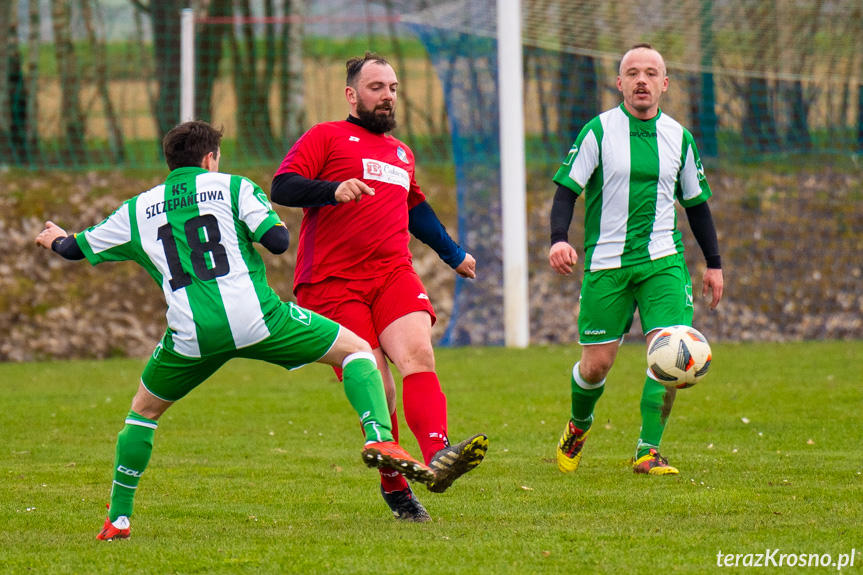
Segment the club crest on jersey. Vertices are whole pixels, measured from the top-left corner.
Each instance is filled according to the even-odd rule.
[[[402,168],[383,162],[371,159],[362,159],[364,171],[363,178],[367,180],[374,180],[400,186],[408,190],[410,189],[410,176],[407,171]]]
[[[407,156],[405,151],[401,146],[397,146],[397,155],[400,160],[405,163],[408,163]]]
[[[700,159],[699,158],[696,162],[697,176],[699,181],[704,181],[706,178],[704,168],[702,164]]]
[[[296,305],[292,302],[289,302],[290,310],[290,315],[292,319],[306,326],[309,326],[311,321],[311,313],[308,311]]]

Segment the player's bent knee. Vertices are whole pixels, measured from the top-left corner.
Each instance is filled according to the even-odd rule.
[[[596,362],[586,363],[583,359],[578,366],[580,376],[588,383],[600,383],[606,376],[611,368],[611,364],[607,364],[604,362]]]
[[[372,348],[368,342],[350,330],[342,326],[339,336],[336,342],[336,347],[343,349],[347,354],[359,352],[365,352],[372,353]]]

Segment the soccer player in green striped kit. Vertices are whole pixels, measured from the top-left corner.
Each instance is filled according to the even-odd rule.
[[[117,442],[109,513],[97,538],[103,540],[129,538],[134,494],[150,459],[157,422],[166,409],[195,388],[234,357],[257,359],[292,369],[314,362],[343,367],[344,392],[360,418],[367,439],[361,457],[368,467],[393,467],[412,479],[428,485],[435,474],[394,442],[383,383],[370,345],[354,333],[316,313],[282,301],[268,285],[264,265],[252,242],[258,242],[275,255],[287,251],[290,235],[260,187],[244,177],[218,172],[222,132],[202,121],[179,124],[164,137],[163,150],[170,172],[166,182],[125,202],[103,222],[72,236],[50,221],[36,239],[36,244],[71,260],[87,259],[93,265],[110,261],[132,260],[143,266],[160,287],[168,304],[166,333],[150,357]]]
[[[558,184],[551,212],[550,266],[557,272],[568,276],[579,257],[567,239],[577,196],[585,196],[584,247],[585,272],[580,296],[579,343],[583,346],[581,358],[574,366],[571,379],[572,413],[557,447],[558,467],[564,473],[576,472],[594,417],[594,408],[600,396],[624,335],[629,331],[637,307],[648,344],[660,328],[693,322],[692,283],[683,255],[683,245],[676,221],[675,200],[684,206],[689,224],[706,260],[701,296],[711,295],[710,310],[715,309],[723,293],[723,278],[717,236],[707,201],[711,194],[692,135],[660,110],[658,101],[669,85],[663,56],[648,44],[636,44],[622,57],[617,84],[624,103],[593,118],[582,130],[553,181]],[[658,451],[677,389],[667,388],[651,377],[648,369],[641,400],[642,427],[632,464],[635,473],[658,475],[679,473]]]

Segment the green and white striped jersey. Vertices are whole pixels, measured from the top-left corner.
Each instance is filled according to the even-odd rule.
[[[280,221],[263,191],[247,178],[187,167],[173,170],[164,183],[127,201],[101,223],[77,234],[76,240],[92,266],[107,261],[133,260],[144,267],[162,289],[166,300],[168,329],[164,341],[165,347],[187,357],[197,357],[248,346],[260,342],[270,335],[271,328],[285,321],[283,307],[277,294],[268,286],[263,261],[252,244]]]
[[[677,228],[675,198],[686,208],[707,201],[711,194],[693,137],[683,126],[660,111],[653,119],[645,121],[635,118],[622,105],[607,111],[589,121],[577,138],[565,161],[553,178],[555,182],[585,196],[585,270],[613,269],[645,262],[683,252],[681,233]]]

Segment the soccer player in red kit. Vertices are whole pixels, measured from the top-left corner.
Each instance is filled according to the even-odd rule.
[[[489,445],[485,434],[476,434],[456,445],[450,445],[447,434],[447,402],[436,374],[430,332],[436,316],[424,287],[413,268],[408,246],[410,233],[428,245],[463,278],[475,278],[475,260],[453,241],[427,202],[414,177],[415,160],[411,149],[388,133],[394,129],[398,82],[393,68],[377,54],[366,52],[365,57],[348,60],[345,95],[351,111],[346,121],[319,123],[303,135],[289,151],[273,179],[270,199],[277,204],[304,208],[293,287],[299,304],[344,325],[370,342],[384,379],[394,432],[397,440],[396,390],[386,358],[394,363],[403,379],[404,416],[436,478],[428,487],[431,492],[444,492],[455,479],[480,464]],[[381,469],[381,493],[398,520],[422,522],[432,519],[397,470]]]

